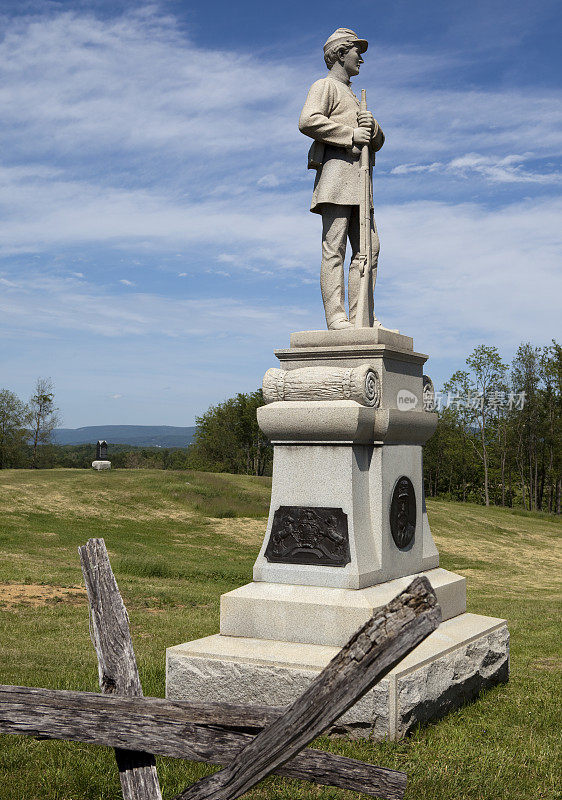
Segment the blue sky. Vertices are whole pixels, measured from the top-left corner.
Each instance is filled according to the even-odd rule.
[[[287,346],[290,331],[324,327],[319,285],[320,218],[308,212],[313,174],[305,169],[308,143],[296,126],[309,84],[325,74],[321,45],[337,26],[351,27],[371,42],[354,89],[366,88],[369,104],[387,136],[375,169],[375,204],[381,243],[376,305],[382,323],[414,337],[415,349],[432,355],[426,370],[440,386],[478,343],[495,344],[508,360],[522,340],[542,344],[561,336],[562,173],[561,10],[559,2],[427,2],[396,0],[391,4],[355,1],[347,12],[336,2],[167,2],[155,4],[107,2],[1,2],[0,125],[1,132],[0,319],[2,350],[2,385],[27,398],[38,375],[52,377],[65,428],[93,424],[193,424],[196,415],[235,393],[257,389],[267,368],[277,365],[272,349]]]

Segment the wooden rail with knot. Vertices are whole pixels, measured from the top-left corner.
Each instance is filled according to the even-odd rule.
[[[90,539],[79,551],[89,601],[91,635],[97,656],[101,694],[0,685],[0,733],[27,735],[39,739],[62,739],[114,747],[124,800],[161,800],[155,754],[225,765],[223,769],[194,783],[178,795],[176,800],[235,800],[270,773],[339,787],[390,800],[403,799],[407,774],[307,747],[310,742],[328,728],[440,624],[442,614],[428,579],[419,577],[360,628],[300,697],[287,707],[248,706],[224,703],[171,701],[143,696],[125,607],[114,576],[103,539]]]

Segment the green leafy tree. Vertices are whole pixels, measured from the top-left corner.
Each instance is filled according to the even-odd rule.
[[[473,411],[466,402],[473,390],[469,373],[463,370],[457,370],[443,387],[446,394],[446,406],[441,412],[438,426],[441,430],[442,447],[439,451],[437,457],[445,465],[448,460],[455,471],[455,487],[458,495],[460,490],[461,498],[466,499],[476,489],[474,476],[479,486],[483,481],[483,471],[475,434]],[[443,486],[439,493],[444,493]]]
[[[547,456],[546,482],[549,488],[548,510],[554,513],[561,514],[562,474],[562,346],[553,340],[551,346],[544,348],[541,361],[543,370],[545,387],[544,399],[546,422],[545,428]]]
[[[515,389],[526,398],[522,409],[513,419],[513,430],[515,446],[515,454],[520,481],[523,507],[533,510],[547,510],[560,514],[560,498],[562,478],[562,348],[554,339],[552,345],[540,348],[527,343],[520,345],[512,366],[512,381]]]
[[[449,410],[459,428],[463,434],[466,446],[473,449],[482,463],[483,475],[484,502],[487,507],[490,503],[490,453],[493,442],[497,435],[497,404],[492,401],[506,391],[505,378],[508,368],[502,361],[497,349],[492,346],[480,345],[465,359],[469,370],[458,370],[444,386],[451,399]]]
[[[220,404],[211,407],[200,417],[196,418],[196,430],[193,443],[189,449],[189,461],[192,468],[210,471],[262,475],[270,470],[272,459],[272,447],[259,428],[256,416],[257,409],[264,404],[262,392],[259,390],[249,394],[240,393]]]
[[[424,477],[427,496],[441,496],[456,500],[480,502],[482,498],[483,470],[474,438],[474,431],[464,426],[461,418],[456,409],[445,408],[440,411],[436,431],[424,447]]]
[[[30,418],[29,408],[13,392],[3,388],[0,392],[0,469],[11,467],[18,467],[23,465],[25,459],[28,434],[27,428]]]
[[[532,510],[538,508],[538,454],[540,445],[542,422],[542,413],[540,393],[541,371],[540,349],[527,342],[520,345],[512,364],[512,381],[514,389],[525,397],[523,409],[513,420],[516,446],[516,457],[521,485],[522,501],[524,507]]]
[[[505,378],[508,368],[503,362],[496,347],[479,345],[466,360],[467,365],[472,369],[469,378],[471,382],[471,393],[468,399],[469,405],[472,399],[477,400],[469,408],[479,429],[480,453],[482,459],[484,471],[484,483],[485,505],[489,507],[489,459],[488,446],[490,429],[494,427],[494,417],[495,405],[490,402],[492,395],[505,390]]]
[[[512,506],[519,503],[526,509],[561,514],[562,490],[562,346],[554,340],[550,346],[537,347],[529,343],[521,343],[509,370],[503,363],[496,348],[480,345],[467,359],[467,369],[457,371],[443,387],[447,394],[445,407],[440,410],[436,432],[424,447],[424,477],[428,496],[440,495],[463,500],[469,499]]]

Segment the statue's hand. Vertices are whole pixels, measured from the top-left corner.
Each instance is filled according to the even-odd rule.
[[[358,123],[360,127],[369,128],[372,132],[376,126],[376,122],[371,112],[367,111],[358,111]]]
[[[371,140],[371,128],[365,127],[359,127],[354,129],[353,134],[353,144],[360,147],[369,144]]]

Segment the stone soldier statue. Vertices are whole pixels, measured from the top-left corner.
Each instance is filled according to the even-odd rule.
[[[361,111],[359,102],[351,88],[351,77],[357,75],[363,61],[361,54],[367,50],[368,42],[349,29],[340,27],[329,37],[324,46],[324,58],[329,72],[326,77],[315,82],[310,89],[299,122],[299,130],[315,140],[309,151],[309,167],[317,170],[311,206],[311,211],[322,215],[322,243],[321,288],[328,328],[332,330],[352,327],[355,320],[361,272],[360,245],[360,149],[368,143],[371,154],[371,166],[374,161],[374,154],[384,144],[384,135],[373,115],[367,111]],[[372,252],[369,294],[369,300],[372,318],[374,284],[380,245],[373,217],[371,213],[371,230]],[[345,310],[344,262],[347,238],[351,245],[352,257],[349,269],[348,288],[349,318]]]

